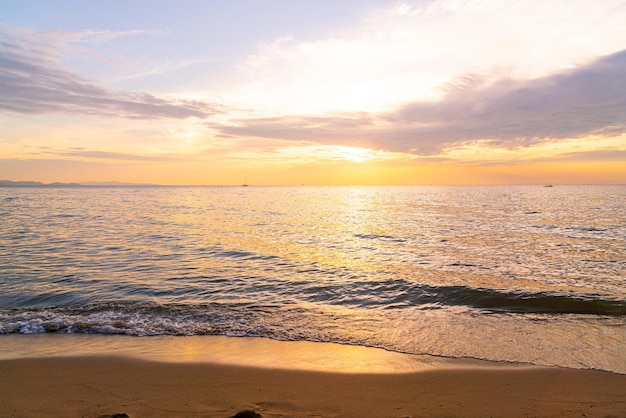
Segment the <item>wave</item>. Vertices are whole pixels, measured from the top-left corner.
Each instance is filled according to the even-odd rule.
[[[438,289],[439,297],[448,304],[461,305],[497,312],[518,313],[561,314],[581,314],[622,316],[626,315],[626,301],[595,299],[588,299],[563,295],[543,293],[503,292],[487,289],[476,289],[459,286]]]
[[[304,323],[313,315],[311,306],[319,308],[336,306],[343,307],[349,306],[376,312],[407,309],[411,307],[415,310],[444,310],[453,307],[465,307],[478,314],[515,314],[556,315],[569,314],[622,317],[626,315],[626,301],[584,298],[544,293],[510,292],[460,286],[434,286],[411,284],[406,281],[389,281],[375,284],[362,282],[356,287],[354,283],[347,289],[343,286],[307,287],[302,297],[313,303],[306,309],[297,304],[283,303],[242,302],[189,304],[162,304],[147,302],[100,302],[82,306],[17,308],[0,310],[0,334],[20,333],[24,334],[53,332],[64,333],[92,333],[138,335],[211,335],[260,336],[291,339],[295,331],[281,326],[281,318],[290,318],[293,323]]]
[[[263,336],[247,326],[255,315],[252,311],[234,308],[225,310],[216,305],[201,305],[197,306],[181,305],[162,305],[147,303],[129,303],[110,303],[94,304],[84,307],[63,307],[39,309],[32,308],[12,309],[0,313],[0,334],[9,334],[13,333],[26,334],[42,333],[119,334],[137,336],[164,335],[220,335]]]
[[[362,307],[381,307],[387,309],[417,308],[422,309],[444,309],[451,306],[463,306],[490,312],[552,314],[578,314],[626,316],[626,301],[539,292],[534,293],[521,291],[509,292],[491,289],[462,286],[434,286],[419,284],[404,280],[389,280],[381,282],[366,282],[360,281],[342,284],[306,287],[300,291],[305,295],[309,295],[308,301]]]

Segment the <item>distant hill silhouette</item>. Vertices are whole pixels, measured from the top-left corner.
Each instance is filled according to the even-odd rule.
[[[119,182],[115,181],[107,182],[98,182],[76,183],[64,183],[60,182],[46,183],[35,181],[20,181],[0,180],[0,187],[91,187],[96,186],[111,187],[118,186],[116,187],[131,186],[159,186],[158,184],[132,183]]]
[[[0,180],[0,187],[81,187],[82,185],[78,183],[60,183],[62,182],[45,183],[34,181],[20,181]]]

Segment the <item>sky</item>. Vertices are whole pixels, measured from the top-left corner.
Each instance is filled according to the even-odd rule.
[[[413,1],[337,0],[186,0],[168,1],[0,0],[0,179],[51,182],[118,182],[192,185],[250,185],[567,184],[626,183],[626,0],[419,0]]]

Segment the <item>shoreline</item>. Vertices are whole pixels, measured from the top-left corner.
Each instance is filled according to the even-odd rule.
[[[0,335],[0,360],[12,360],[28,358],[90,357],[125,357],[158,362],[193,363],[208,363],[262,368],[345,373],[405,373],[446,368],[531,368],[536,366],[524,363],[502,362],[468,358],[450,358],[437,356],[400,353],[380,348],[325,342],[293,341],[281,341],[259,337],[200,336],[152,336],[142,337],[119,335],[89,334],[66,334],[43,333],[26,335],[16,334]]]
[[[0,341],[0,416],[24,417],[39,416],[57,416],[96,417],[125,412],[130,417],[230,417],[242,410],[253,410],[265,417],[419,417],[423,416],[518,417],[623,416],[626,409],[626,375],[594,370],[581,370],[486,362],[442,359],[393,353],[378,349],[323,343],[280,342],[271,340],[225,337],[124,338],[92,336],[3,336]],[[22,353],[14,351],[22,345]],[[12,356],[5,354],[12,348]]]

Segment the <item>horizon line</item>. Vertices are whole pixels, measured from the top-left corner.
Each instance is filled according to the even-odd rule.
[[[455,187],[466,186],[470,187],[475,186],[481,187],[492,186],[538,186],[542,187],[551,186],[591,186],[626,185],[626,183],[547,183],[487,183],[465,184],[456,183],[436,184],[403,184],[399,183],[381,184],[317,184],[313,183],[309,184],[245,184],[250,187],[444,187],[448,186]],[[85,182],[54,182],[46,183],[35,180],[0,180],[0,187],[107,187],[242,187],[242,184],[171,184],[149,183],[137,183],[113,181]]]

